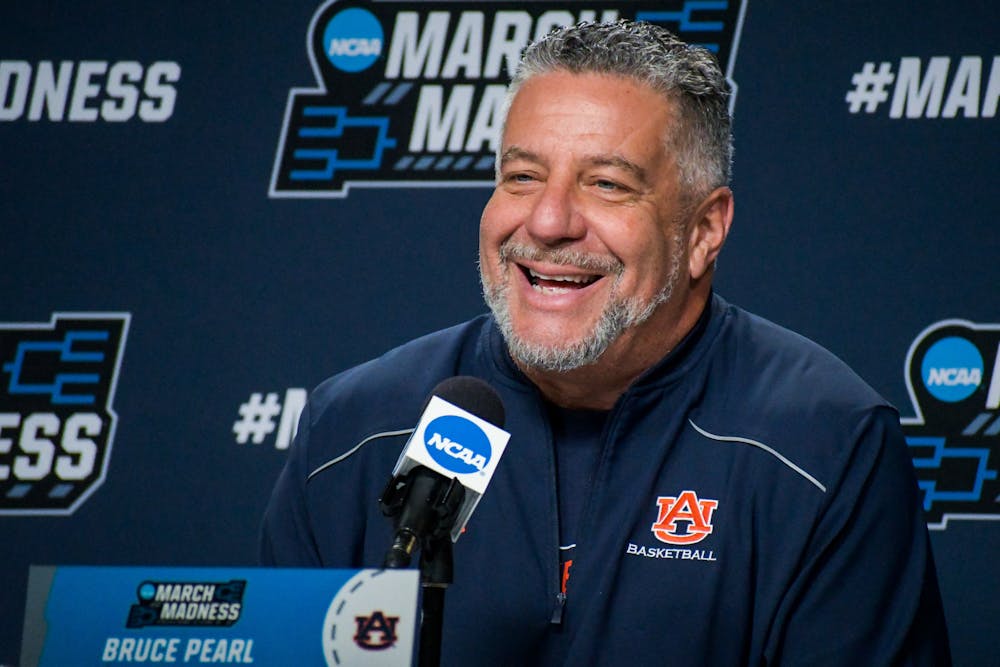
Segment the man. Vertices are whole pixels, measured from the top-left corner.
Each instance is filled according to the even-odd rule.
[[[731,151],[727,85],[713,57],[648,24],[617,23],[561,29],[528,49],[514,79],[499,155],[496,189],[481,218],[480,269],[490,315],[423,338],[328,380],[314,392],[265,518],[261,555],[265,564],[334,567],[379,567],[391,539],[391,525],[375,503],[429,391],[446,376],[473,375],[487,380],[503,398],[511,441],[485,496],[455,549],[455,582],[449,589],[444,626],[443,665],[941,665],[949,662],[940,598],[913,475],[896,412],[837,359],[808,341],[726,303],[710,288],[715,264],[733,218],[733,196],[728,187]]]

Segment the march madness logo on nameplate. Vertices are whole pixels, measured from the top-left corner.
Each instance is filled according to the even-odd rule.
[[[126,624],[127,628],[142,628],[150,626],[232,626],[240,619],[247,580],[218,581],[179,582],[171,581],[142,581],[137,588],[138,602],[130,607]]]
[[[524,46],[555,28],[585,20],[607,22],[625,18],[660,24],[690,43],[701,45],[715,53],[730,82],[746,0],[662,0],[655,2],[463,2],[437,1],[419,2],[333,0],[322,5],[313,16],[306,37],[306,49],[317,87],[290,90],[268,196],[277,198],[346,197],[350,187],[404,187],[467,186],[491,187],[506,85]]]
[[[911,345],[906,361],[906,381],[915,416],[901,419],[916,471],[927,522],[931,529],[946,529],[949,520],[1000,520],[1000,360],[1000,324],[978,324],[962,320],[944,320],[930,326],[918,335]]]

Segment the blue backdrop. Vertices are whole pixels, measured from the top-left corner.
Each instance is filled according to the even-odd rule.
[[[998,664],[1000,589],[1000,419],[999,206],[997,202],[1000,10],[989,0],[796,3],[678,0],[642,3],[315,2],[9,3],[0,12],[0,430],[0,664],[17,663],[28,564],[253,565],[258,523],[284,456],[303,389],[406,340],[482,312],[476,267],[478,215],[489,194],[488,143],[474,138],[492,127],[491,96],[504,78],[503,55],[521,36],[583,11],[641,13],[716,49],[736,83],[736,223],[721,260],[716,286],[727,299],[813,338],[843,358],[901,410],[923,488],[957,665]],[[353,6],[375,21],[356,25],[338,16]],[[431,11],[446,12],[450,22],[437,33]]]

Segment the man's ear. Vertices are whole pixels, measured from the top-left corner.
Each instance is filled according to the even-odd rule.
[[[734,213],[734,195],[728,187],[719,187],[706,197],[698,207],[691,219],[688,252],[690,277],[693,281],[700,279],[712,269],[729,233]]]

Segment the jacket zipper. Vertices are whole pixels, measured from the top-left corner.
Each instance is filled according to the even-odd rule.
[[[554,573],[555,593],[555,602],[550,618],[550,624],[561,625],[566,601],[566,595],[562,590],[562,580],[560,526],[558,491],[558,482],[556,470],[555,442],[550,421],[540,400],[539,405],[542,421],[546,426],[548,442],[548,463],[551,494],[551,515],[553,519],[553,532],[552,536],[555,555],[555,562],[551,566]]]
[[[552,624],[558,625],[562,623],[562,619],[566,598],[566,594],[560,590],[556,596],[556,604],[551,617],[550,622]]]

